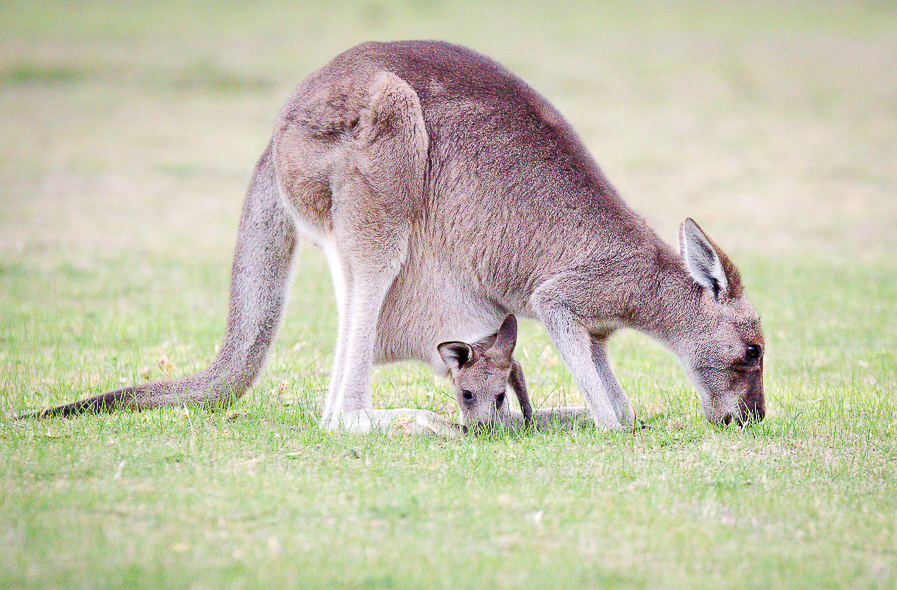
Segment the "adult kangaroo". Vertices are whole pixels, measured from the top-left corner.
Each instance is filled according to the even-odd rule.
[[[615,330],[629,326],[658,340],[679,358],[697,389],[705,416],[714,423],[755,421],[764,417],[763,342],[759,317],[745,295],[737,268],[690,218],[682,222],[677,255],[620,198],[564,118],[543,97],[499,64],[466,48],[443,42],[365,43],[345,52],[302,82],[279,113],[270,144],[257,165],[245,200],[234,258],[228,322],[221,351],[208,368],[192,376],[126,388],[38,413],[60,415],[122,407],[136,409],[179,404],[225,404],[243,394],[259,373],[281,319],[298,237],[302,235],[321,247],[330,265],[340,317],[335,357],[321,422],[326,428],[365,431],[422,410],[379,410],[372,407],[370,373],[373,364],[417,358],[446,373],[436,345],[451,340],[474,342],[495,331],[508,313],[541,320],[578,385],[597,428],[632,429],[635,414],[609,363],[606,341]]]

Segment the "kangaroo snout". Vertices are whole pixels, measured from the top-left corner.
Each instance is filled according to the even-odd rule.
[[[758,422],[763,420],[765,416],[765,401],[762,382],[762,377],[760,377],[757,383],[753,385],[742,398],[739,405],[741,412],[736,419],[740,426],[753,422]]]
[[[722,426],[727,426],[733,423],[742,426],[761,421],[765,416],[765,402],[762,381],[762,373],[757,372],[747,376],[746,382],[743,376],[737,387],[718,390],[714,392],[708,385],[707,381],[698,380],[706,394],[702,400],[705,417],[712,423]]]

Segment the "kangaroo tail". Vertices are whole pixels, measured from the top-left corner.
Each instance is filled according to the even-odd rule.
[[[56,407],[22,414],[18,418],[39,418],[115,411],[123,409],[138,410],[167,406],[225,406],[241,396],[251,385],[261,371],[279,326],[285,302],[297,240],[297,230],[280,196],[271,153],[270,145],[259,161],[248,190],[240,221],[232,271],[229,313],[223,344],[217,356],[209,367],[193,375],[173,380],[155,382],[124,388]]]

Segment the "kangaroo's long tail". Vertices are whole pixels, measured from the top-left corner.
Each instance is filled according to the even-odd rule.
[[[84,413],[115,411],[121,409],[139,410],[164,406],[223,406],[240,397],[251,385],[261,371],[279,326],[285,302],[297,240],[297,230],[280,196],[269,146],[259,161],[248,190],[240,222],[232,272],[229,314],[223,343],[217,356],[209,367],[193,375],[174,380],[154,382],[120,389],[52,408],[21,414],[20,418],[35,417],[72,416]]]

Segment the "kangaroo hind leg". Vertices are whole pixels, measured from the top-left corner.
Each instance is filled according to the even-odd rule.
[[[334,257],[341,270],[342,283],[345,289],[341,304],[336,358],[322,420],[325,427],[364,432],[375,426],[386,426],[400,414],[393,410],[387,412],[374,410],[371,397],[370,379],[379,316],[385,297],[407,259],[413,225],[421,213],[428,140],[418,96],[406,83],[393,74],[382,72],[374,76],[369,87],[370,102],[359,114],[358,125],[331,180],[334,245]]]

